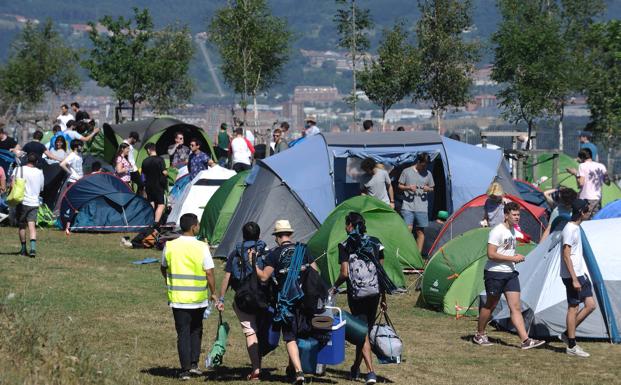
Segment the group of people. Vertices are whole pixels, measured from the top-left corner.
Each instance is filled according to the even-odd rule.
[[[227,258],[219,293],[216,294],[213,262],[207,244],[195,238],[200,226],[195,214],[184,214],[180,220],[183,236],[166,244],[161,261],[161,271],[166,283],[169,305],[172,309],[177,333],[177,348],[181,367],[179,378],[183,380],[202,373],[199,367],[203,314],[211,299],[221,313],[225,308],[225,294],[230,287],[236,292],[232,305],[246,339],[246,345],[252,369],[246,379],[257,380],[262,379],[261,364],[266,335],[260,330],[266,326],[282,334],[289,358],[286,372],[295,384],[303,384],[305,379],[297,340],[311,330],[307,296],[315,303],[327,302],[326,296],[335,296],[340,285],[347,283],[347,299],[351,313],[367,325],[367,337],[356,348],[356,355],[349,374],[352,380],[360,379],[360,367],[363,361],[367,369],[366,384],[375,384],[377,380],[373,365],[368,334],[373,326],[378,308],[385,312],[387,306],[384,286],[379,278],[384,260],[383,247],[379,239],[366,234],[365,220],[359,213],[351,212],[345,219],[344,227],[349,237],[339,245],[340,273],[332,288],[324,288],[318,275],[316,262],[303,244],[294,242],[295,231],[288,220],[277,220],[272,233],[277,246],[269,251],[261,237],[261,230],[258,224],[249,221],[242,228],[243,238]],[[247,298],[249,287],[265,294],[271,309],[253,309]],[[250,286],[252,278],[256,280],[256,286]]]

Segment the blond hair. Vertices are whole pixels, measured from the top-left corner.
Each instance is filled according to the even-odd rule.
[[[504,194],[503,188],[502,188],[501,184],[497,182],[493,182],[490,186],[487,191],[487,195],[490,196],[494,195],[495,196],[503,196]]]

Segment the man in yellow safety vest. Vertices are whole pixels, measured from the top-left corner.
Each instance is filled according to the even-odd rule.
[[[195,237],[199,230],[199,222],[196,214],[188,213],[181,216],[180,225],[183,235],[177,239],[167,242],[162,254],[161,272],[165,279],[167,287],[168,301],[173,313],[177,335],[177,346],[181,368],[179,376],[180,380],[189,380],[191,375],[203,375],[198,366],[201,347],[203,314],[209,303],[209,292],[214,303],[218,301],[215,292],[214,264],[207,243],[197,240]]]

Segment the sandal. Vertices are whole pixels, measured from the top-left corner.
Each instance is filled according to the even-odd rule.
[[[258,370],[250,373],[246,378],[249,381],[260,381],[260,370]]]

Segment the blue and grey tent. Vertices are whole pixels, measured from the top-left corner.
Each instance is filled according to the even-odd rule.
[[[580,338],[603,339],[616,343],[621,343],[621,336],[618,331],[621,326],[621,252],[616,246],[621,224],[621,218],[586,221],[581,224],[584,261],[593,286],[593,291],[598,307],[577,329],[576,334]],[[544,338],[557,336],[565,330],[567,305],[565,287],[560,277],[561,255],[562,246],[561,231],[556,230],[525,257],[525,261],[517,266],[521,289],[522,308],[527,328],[531,337]],[[507,330],[512,330],[509,311],[503,297],[494,315],[496,325]]]
[[[621,198],[608,204],[601,209],[600,209],[593,218],[594,219],[621,218]]]
[[[269,232],[277,219],[289,219],[296,230],[295,240],[306,241],[339,203],[360,194],[359,184],[360,162],[370,156],[396,172],[414,163],[417,153],[428,152],[433,159],[430,169],[437,183],[430,212],[441,210],[454,211],[473,198],[485,192],[491,182],[498,179],[508,193],[518,195],[501,152],[476,147],[439,136],[436,132],[418,132],[394,132],[363,134],[325,134],[309,137],[288,150],[257,162],[246,181],[248,185],[230,222],[227,231],[216,252],[216,256],[226,256],[241,238],[241,227],[248,221],[255,221],[260,225],[269,247],[273,245]]]
[[[153,224],[154,218],[153,208],[145,199],[133,193],[130,187],[113,174],[105,173],[89,174],[69,187],[60,198],[60,219],[63,229],[68,229],[75,232],[124,232],[139,231]]]

